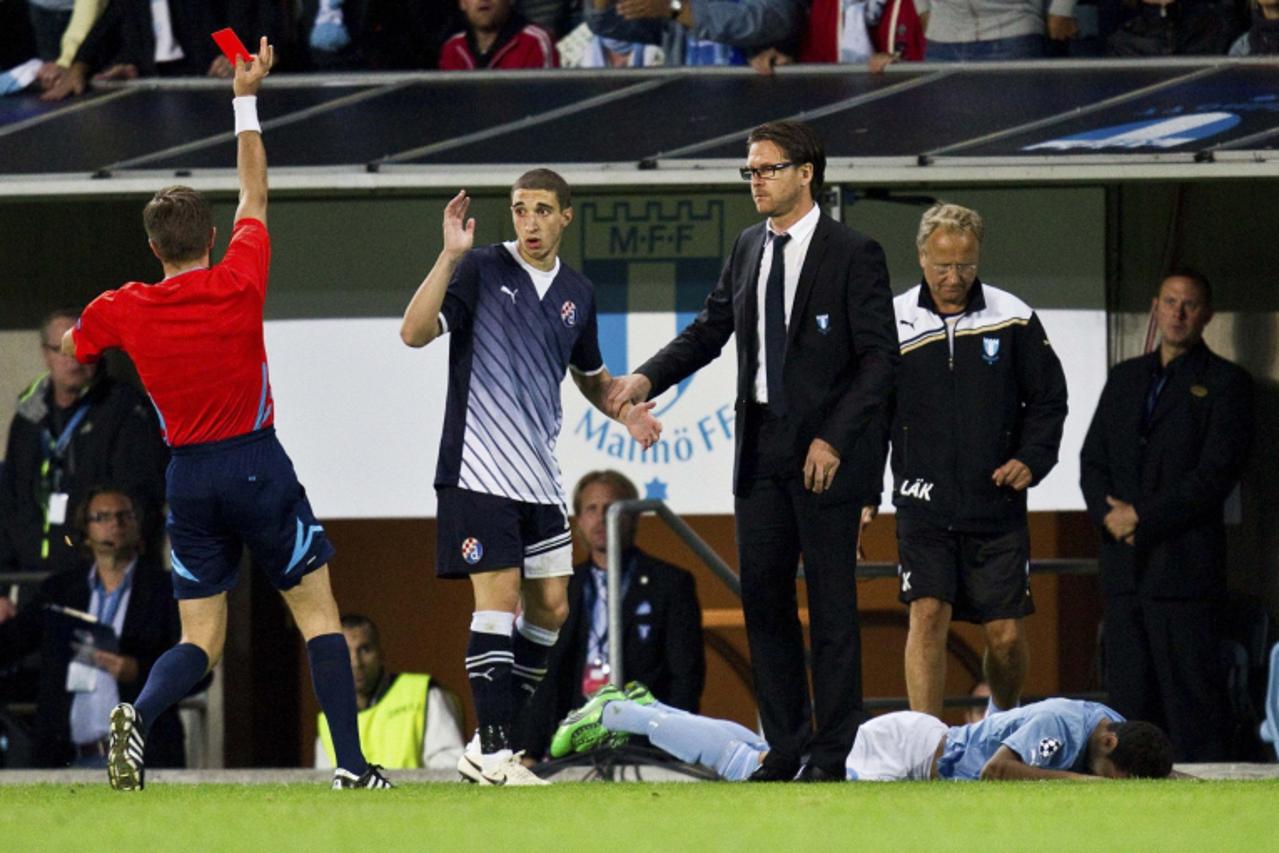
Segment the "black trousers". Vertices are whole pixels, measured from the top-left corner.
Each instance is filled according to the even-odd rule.
[[[779,767],[797,766],[806,753],[810,763],[840,774],[859,725],[865,718],[862,702],[861,654],[855,573],[860,507],[852,497],[836,499],[804,490],[801,459],[797,460],[784,437],[784,422],[749,418],[743,454],[750,454],[735,506],[744,613],[756,696],[764,732],[770,747],[768,764]],[[802,628],[798,613],[796,575],[802,552],[809,605],[813,692],[810,701]]]
[[[1173,600],[1149,600],[1135,596],[1107,596],[1104,600],[1105,685],[1112,707],[1131,720],[1146,720],[1163,728],[1173,741],[1175,760],[1182,762],[1211,762],[1228,760],[1229,712],[1223,673],[1222,638],[1218,606],[1209,602]]]

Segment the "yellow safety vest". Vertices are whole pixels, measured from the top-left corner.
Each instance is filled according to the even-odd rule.
[[[430,675],[402,673],[396,676],[388,691],[374,704],[358,713],[357,723],[360,741],[365,758],[370,762],[392,769],[421,768],[426,718],[426,707]],[[336,757],[331,735],[325,716],[320,712],[317,722],[317,731],[330,762],[336,765]]]

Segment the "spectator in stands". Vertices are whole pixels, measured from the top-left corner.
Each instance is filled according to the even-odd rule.
[[[767,48],[751,58],[751,66],[762,73],[771,73],[773,67],[794,62],[816,63],[868,64],[872,71],[879,71],[896,60],[920,61],[924,59],[925,45],[922,22],[916,12],[914,0],[814,0],[801,38],[797,55],[789,55],[774,47]]]
[[[443,70],[551,68],[560,66],[559,55],[550,32],[537,25],[530,23],[514,10],[512,0],[459,0],[459,5],[466,19],[466,28],[447,39],[441,48],[439,66]]]
[[[1047,40],[1064,41],[1078,34],[1078,26],[1074,17],[1075,0],[1049,0],[1046,13],[1044,0],[913,0],[927,34],[926,60],[946,62],[1011,60],[1043,57],[1047,54]]]
[[[351,613],[341,616],[342,630],[349,648],[357,702],[360,742],[368,761],[392,769],[418,768],[454,770],[463,750],[463,713],[459,697],[426,674],[388,672],[385,668],[378,627],[367,616]],[[335,767],[334,747],[323,712],[318,715],[314,766],[327,769]]]
[[[596,35],[643,44],[661,44],[667,66],[744,65],[750,56],[771,47],[787,55],[793,55],[805,23],[806,7],[800,0],[640,0],[587,0],[584,19]]]
[[[588,548],[588,559],[575,567],[568,591],[569,616],[549,657],[546,679],[532,697],[521,737],[527,755],[543,756],[558,721],[609,680],[611,671],[608,644],[607,555],[606,512],[614,502],[638,498],[636,486],[619,471],[604,470],[587,473],[574,488],[573,503],[577,532]],[[691,573],[657,559],[635,547],[634,517],[625,517],[622,523],[623,565],[622,587],[623,671],[626,678],[642,680],[666,704],[696,713],[705,679],[705,661],[701,627],[701,613]]]
[[[164,500],[164,472],[168,456],[152,406],[129,385],[111,379],[104,370],[79,364],[59,351],[61,338],[78,320],[79,310],[62,308],[49,314],[40,326],[40,340],[48,373],[35,381],[20,396],[10,428],[4,468],[0,475],[0,561],[0,571],[61,571],[80,565],[80,556],[71,544],[72,522],[93,484],[113,482],[136,497],[144,537],[157,546],[159,541],[159,512]]]
[[[1105,385],[1081,452],[1081,485],[1089,514],[1100,533],[1104,628],[1104,685],[1116,710],[1162,724],[1170,733],[1179,761],[1226,761],[1225,737],[1230,728],[1221,648],[1223,605],[1227,593],[1224,506],[1247,461],[1254,428],[1252,379],[1245,370],[1211,352],[1201,337],[1213,314],[1212,289],[1203,274],[1184,268],[1165,278],[1151,304],[1161,339],[1158,350],[1115,365]]]
[[[36,39],[38,56],[42,61],[37,77],[41,88],[47,90],[56,85],[71,67],[76,54],[87,35],[104,10],[107,0],[28,0]]]
[[[224,12],[206,0],[109,0],[101,16],[91,28],[76,53],[70,67],[44,92],[43,100],[58,101],[84,92],[90,80],[121,80],[159,76],[208,76],[230,78],[234,69],[209,37],[213,31],[229,25],[240,33],[264,33],[273,36],[281,27],[277,5],[271,0],[228,0]]]
[[[41,766],[106,767],[109,711],[120,701],[134,701],[154,662],[179,636],[178,612],[167,575],[155,559],[142,553],[138,511],[129,494],[116,487],[92,488],[77,514],[77,535],[92,560],[51,576],[11,619],[0,618],[0,662],[9,663],[39,649],[41,653],[39,704],[37,716],[37,759]],[[55,617],[45,605],[58,605],[93,615],[99,621],[111,626],[118,640],[119,652],[96,650],[83,662],[74,661],[69,631],[55,629]],[[185,765],[182,726],[174,710],[158,718],[146,745],[149,766],[178,767]]]
[[[581,23],[581,0],[517,0],[516,7],[519,13],[528,21],[541,27],[551,33],[553,38],[563,38],[576,26]]]
[[[1106,51],[1109,56],[1126,57],[1184,55],[1225,55],[1238,31],[1230,3],[1217,0],[1139,0],[1128,18],[1119,30],[1111,34],[1107,40]]]
[[[433,69],[437,67],[440,45],[448,34],[455,30],[460,17],[455,3],[450,0],[399,2],[392,0],[302,0],[300,19],[300,40],[305,45],[311,68],[324,71]]]
[[[1254,0],[1251,13],[1251,27],[1233,43],[1229,52],[1231,56],[1268,55],[1279,54],[1279,0]]]

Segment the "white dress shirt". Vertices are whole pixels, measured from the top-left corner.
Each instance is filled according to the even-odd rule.
[[[820,215],[820,207],[814,204],[812,209],[786,231],[791,240],[784,246],[784,316],[788,327],[800,276],[805,258]],[[769,236],[764,249],[757,280],[757,321],[758,367],[754,380],[755,401],[761,404],[768,404],[765,346],[765,304],[767,284],[773,256],[773,243],[772,236],[778,233],[774,231],[770,220],[767,226]]]

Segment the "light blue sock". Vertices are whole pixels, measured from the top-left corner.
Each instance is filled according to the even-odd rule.
[[[712,768],[724,779],[735,781],[745,778],[759,765],[759,756],[767,751],[767,747],[756,733],[734,722],[704,717],[657,703],[649,705],[639,705],[630,701],[620,701],[607,704],[602,717],[605,729],[647,736],[653,745],[682,761],[699,764]]]

